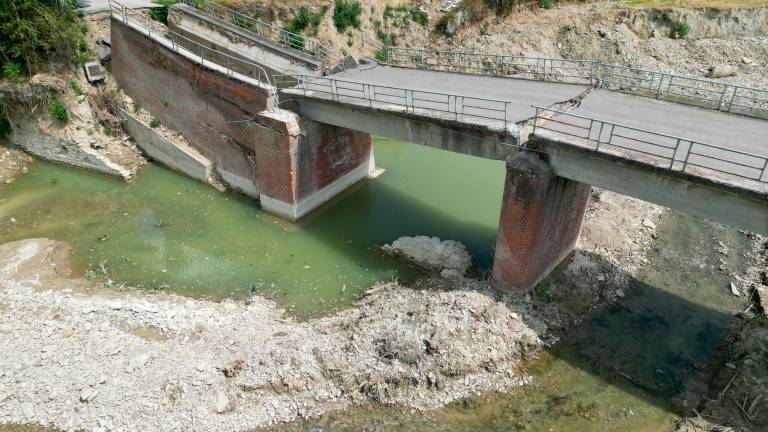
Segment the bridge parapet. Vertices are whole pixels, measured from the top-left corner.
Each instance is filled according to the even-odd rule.
[[[570,83],[588,84],[614,91],[622,92],[759,118],[768,119],[768,90],[653,70],[609,64],[594,60],[587,60],[446,51],[376,46],[371,44],[369,38],[362,37],[362,43],[373,47],[375,58],[379,61],[393,66],[441,71]]]

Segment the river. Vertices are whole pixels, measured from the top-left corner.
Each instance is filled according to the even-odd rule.
[[[155,165],[146,166],[132,184],[40,161],[14,183],[0,188],[0,242],[32,237],[47,237],[72,243],[76,271],[112,283],[211,298],[241,297],[253,292],[272,297],[299,318],[319,316],[346,306],[375,281],[397,278],[407,281],[417,277],[419,271],[381,253],[377,247],[404,235],[432,235],[466,243],[479,270],[490,266],[503,184],[504,164],[399,142],[379,139],[375,143],[377,163],[388,171],[376,180],[363,182],[295,225],[260,212],[252,200],[233,194],[220,192]],[[706,367],[741,301],[729,295],[720,260],[732,271],[742,271],[746,241],[739,232],[669,211],[659,228],[656,247],[624,299],[584,321],[524,369],[534,378],[534,383],[506,395],[484,395],[429,413],[414,413],[392,408],[366,407],[284,426],[278,430],[356,431],[360,430],[605,431],[670,431],[677,417],[673,403],[697,368]],[[717,251],[720,242],[730,250],[726,258]]]

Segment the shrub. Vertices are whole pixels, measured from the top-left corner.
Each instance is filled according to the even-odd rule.
[[[80,30],[83,35],[86,35],[88,33],[88,29],[87,25],[83,24],[80,25]]]
[[[333,19],[334,25],[339,32],[342,33],[349,27],[359,28],[360,22],[361,7],[359,1],[340,0],[336,0],[333,13]]]
[[[160,126],[160,120],[156,118],[153,117],[150,122],[149,125],[151,128],[156,128]]]
[[[111,136],[113,131],[111,127],[107,126],[103,129],[104,134],[108,136]]]
[[[152,8],[148,10],[148,13],[151,18],[156,21],[162,22],[167,24],[167,19],[169,11],[169,7],[174,4],[178,2],[178,0],[156,0],[153,2],[161,6],[161,7]]]
[[[69,84],[72,90],[79,96],[83,95],[84,94],[83,90],[77,81],[73,80],[70,80]]]
[[[682,20],[677,22],[674,28],[674,37],[679,39],[686,38],[690,32],[691,28],[689,24],[686,20]]]
[[[3,73],[5,77],[13,79],[20,77],[22,71],[21,66],[16,63],[10,62],[3,65]]]
[[[15,63],[22,66],[23,71],[31,75],[52,63],[64,64],[69,62],[78,51],[78,42],[82,36],[81,23],[74,12],[66,8],[62,9],[53,2],[46,2],[38,0],[3,0],[0,4],[0,50],[0,63]]]
[[[68,115],[65,105],[60,101],[56,100],[51,103],[49,107],[49,110],[53,118],[59,121],[64,122],[68,122]]]
[[[426,27],[428,24],[429,18],[428,14],[424,11],[417,9],[413,9],[411,12],[411,19],[423,27]]]
[[[377,50],[374,55],[375,59],[381,62],[387,62],[389,59],[388,51],[386,48],[382,48],[378,50]]]
[[[141,104],[137,102],[133,102],[132,106],[133,106],[134,111],[137,112],[142,108],[142,106]]]
[[[538,0],[538,2],[539,6],[545,9],[549,9],[552,7],[553,1],[554,0]]]

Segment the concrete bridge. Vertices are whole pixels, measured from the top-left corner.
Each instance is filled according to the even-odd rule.
[[[113,74],[128,93],[215,163],[219,175],[232,186],[259,199],[264,210],[296,220],[374,170],[370,133],[466,154],[507,161],[507,175],[494,264],[494,279],[500,287],[518,292],[530,289],[569,254],[578,236],[592,185],[756,232],[768,234],[768,121],[751,117],[768,114],[768,91],[584,61],[495,56],[388,49],[385,58],[398,67],[369,62],[358,65],[313,42],[294,38],[242,19],[224,9],[197,2],[198,9],[183,4],[172,7],[167,30],[114,2],[112,13]],[[709,109],[664,100],[714,103]]]

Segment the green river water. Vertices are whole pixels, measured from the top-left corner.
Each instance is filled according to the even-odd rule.
[[[251,289],[274,298],[300,317],[317,316],[346,305],[372,283],[397,277],[408,281],[419,274],[399,261],[383,256],[376,247],[403,235],[427,234],[462,241],[468,246],[479,268],[488,267],[498,219],[504,172],[503,164],[388,140],[375,141],[377,164],[388,170],[382,177],[355,187],[296,225],[261,213],[252,201],[233,194],[223,194],[157,166],[147,166],[133,184],[40,162],[13,184],[0,188],[0,242],[39,236],[69,241],[73,246],[78,270],[131,285],[215,298],[246,295]],[[648,264],[622,300],[576,327],[524,369],[535,378],[534,383],[505,395],[488,395],[453,404],[428,414],[379,407],[363,408],[278,428],[293,431],[428,430],[451,431],[670,431],[677,417],[671,403],[698,366],[711,361],[718,343],[741,301],[728,294],[726,277],[719,269],[718,240],[730,249],[726,265],[736,272],[744,267],[740,257],[746,243],[740,233],[670,211],[659,228],[657,244]],[[38,431],[33,428],[0,427],[0,431]]]

